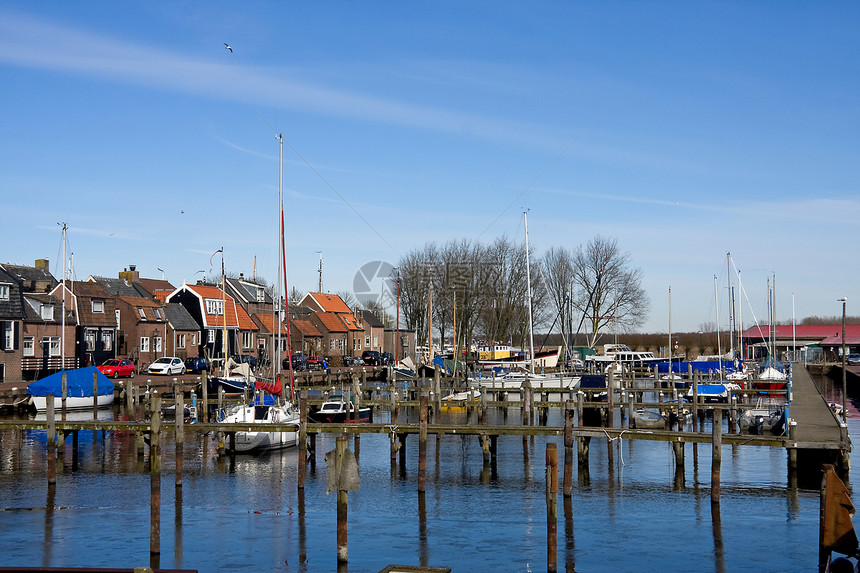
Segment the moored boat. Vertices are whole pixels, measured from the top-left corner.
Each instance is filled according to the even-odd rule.
[[[332,394],[322,405],[319,409],[308,414],[310,420],[319,423],[351,423],[355,421],[354,417],[355,407],[352,401],[347,399],[343,394]],[[363,422],[368,423],[372,422],[372,407],[358,407],[358,422]]]
[[[94,366],[57,372],[28,385],[27,390],[31,402],[38,412],[43,412],[47,410],[47,394],[54,394],[54,409],[60,409],[63,403],[62,396],[63,376],[66,377],[66,410],[93,408],[93,397],[94,375],[96,382],[96,399],[98,407],[106,407],[113,403],[114,397],[114,384]]]
[[[228,440],[224,447],[230,450],[235,443],[235,453],[253,453],[296,446],[297,442],[299,415],[289,402],[285,404],[277,404],[272,396],[268,396],[262,400],[258,397],[250,403],[240,405],[235,409],[226,414],[218,423],[227,424],[250,423],[258,424],[287,425],[295,427],[289,430],[256,431],[236,431],[234,441]]]

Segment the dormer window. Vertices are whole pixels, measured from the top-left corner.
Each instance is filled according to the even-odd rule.
[[[104,314],[104,301],[102,300],[92,299],[92,313]]]
[[[223,301],[218,299],[206,299],[206,311],[207,315],[224,315]]]
[[[261,287],[257,287],[256,292],[256,300],[261,303],[265,302],[265,292],[264,288]]]
[[[40,307],[40,315],[43,321],[54,321],[54,306],[52,305],[42,304]]]
[[[10,285],[6,284],[0,284],[0,300],[9,300],[10,298]]]

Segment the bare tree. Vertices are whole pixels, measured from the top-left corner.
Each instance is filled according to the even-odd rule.
[[[542,268],[547,290],[547,302],[556,318],[553,322],[559,322],[565,347],[569,344],[574,330],[573,322],[572,301],[571,297],[576,275],[574,270],[573,257],[572,253],[565,247],[552,247],[544,256],[542,262]]]
[[[630,262],[630,255],[619,250],[616,240],[597,236],[586,245],[578,247],[573,256],[573,264],[577,291],[574,296],[574,305],[583,316],[587,331],[589,345],[595,347],[602,328],[612,325],[623,332],[627,332],[643,323],[650,307],[650,300],[641,286],[641,270],[629,268]]]

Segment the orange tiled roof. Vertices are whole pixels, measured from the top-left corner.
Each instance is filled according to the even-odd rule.
[[[217,315],[205,314],[205,302],[203,307],[204,311],[203,317],[208,327],[215,327],[224,326],[225,320],[228,327],[236,327],[241,330],[259,330],[243,307],[237,305],[230,295],[225,295],[220,288],[206,285],[185,285],[185,287],[194,292],[203,299],[207,299],[224,300],[224,315]]]
[[[356,319],[354,315],[350,314],[342,314],[338,313],[338,315],[341,319],[346,324],[348,329],[352,331],[362,331],[364,330],[360,323]]]
[[[337,313],[330,312],[317,312],[316,314],[322,323],[325,329],[329,332],[347,332],[348,329]]]
[[[253,316],[266,330],[268,333],[277,334],[277,331],[274,325],[275,322],[274,317],[271,313],[264,313],[262,314],[258,313]],[[280,327],[282,335],[287,335],[287,330],[285,325],[281,323]]]
[[[337,294],[321,293],[314,293],[312,292],[307,294],[313,298],[324,312],[348,313],[352,312],[346,304]]]
[[[294,329],[298,331],[298,333],[305,337],[317,337],[322,336],[318,329],[308,320],[294,320],[290,322]]]

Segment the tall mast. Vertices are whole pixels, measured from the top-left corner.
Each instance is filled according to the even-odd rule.
[[[722,356],[720,338],[719,315],[718,297],[717,282],[717,276],[714,275],[715,306],[716,326],[717,337],[718,347],[718,355],[720,374],[720,379],[722,382]]]
[[[731,256],[730,252],[727,252],[727,269],[728,291],[729,300],[728,305],[730,343],[730,355],[733,360],[734,358],[734,341],[733,302],[731,272]]]
[[[531,373],[534,374],[535,370],[534,368],[535,364],[533,334],[532,298],[530,282],[529,248],[527,224],[527,212],[524,210],[525,249],[526,251],[527,289],[530,342]]]
[[[671,286],[668,287],[668,301],[669,305],[668,320],[669,342],[669,374],[673,373],[672,372],[672,359],[673,355],[672,336],[671,311]]]
[[[323,266],[322,251],[316,251],[319,255],[318,278],[318,292],[323,293],[322,278],[322,268]]]
[[[282,134],[278,134],[280,159],[279,166],[279,190],[280,198],[279,202],[280,218],[280,244],[283,272],[284,298],[286,302],[286,320],[287,354],[289,357],[289,371],[291,399],[295,400],[294,372],[292,360],[291,336],[289,314],[288,288],[287,277],[285,246],[284,210],[283,209],[283,138]],[[278,331],[280,332],[283,321],[279,320]],[[283,387],[281,391],[283,393]]]
[[[61,353],[61,370],[65,370],[65,336],[66,330],[65,326],[66,308],[66,235],[67,227],[65,223],[62,223],[62,233],[63,267],[62,290],[62,308]]]
[[[221,249],[222,259],[222,306],[223,344],[222,345],[223,348],[224,372],[226,376],[226,365],[228,354],[228,343],[226,317],[227,316],[226,307],[226,280],[224,258],[223,245]]]

